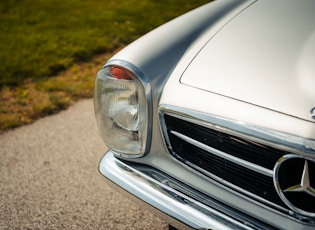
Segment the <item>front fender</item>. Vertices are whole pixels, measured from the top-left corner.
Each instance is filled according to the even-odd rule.
[[[142,72],[146,81],[150,84],[152,103],[151,110],[153,124],[151,128],[152,132],[152,140],[151,147],[156,153],[165,151],[162,147],[163,139],[160,132],[158,120],[158,103],[163,90],[166,83],[176,66],[187,52],[189,62],[213,35],[229,21],[244,9],[254,2],[253,0],[221,0],[209,3],[179,17],[161,26],[145,35],[132,43],[112,57],[108,62],[117,61],[121,61],[126,63],[130,63]],[[137,159],[132,160],[137,162]]]

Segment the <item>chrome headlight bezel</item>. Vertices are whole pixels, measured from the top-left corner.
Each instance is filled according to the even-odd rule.
[[[151,141],[152,108],[152,103],[151,88],[148,80],[139,68],[128,62],[120,60],[111,60],[104,65],[102,69],[98,72],[95,83],[94,94],[94,105],[97,124],[105,143],[116,156],[127,158],[136,158],[144,156],[148,151]],[[119,76],[113,78],[111,70],[116,71]],[[121,121],[114,120],[118,117]],[[134,123],[130,125],[133,121]]]

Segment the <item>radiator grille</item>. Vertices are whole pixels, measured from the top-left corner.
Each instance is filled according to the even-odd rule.
[[[233,162],[203,149],[186,141],[174,134],[176,132],[193,139],[205,145],[247,162],[249,162],[267,169],[272,170],[278,159],[289,152],[284,151],[240,137],[205,127],[165,114],[164,117],[170,144],[170,153],[183,162],[200,170],[210,176],[228,185],[233,185],[233,188],[240,188],[240,191],[246,191],[246,194],[251,194],[255,197],[259,197],[268,202],[284,208],[287,208],[278,195],[273,184],[273,177],[265,175]]]

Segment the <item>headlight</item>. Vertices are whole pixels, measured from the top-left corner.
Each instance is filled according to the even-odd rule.
[[[150,118],[148,103],[150,99],[150,89],[149,85],[145,80],[142,73],[133,65],[121,62],[111,62],[104,66],[99,72],[95,83],[94,100],[96,119],[102,136],[107,146],[117,154],[121,156],[130,157],[138,157],[143,155],[146,149],[146,145],[149,140],[148,135],[148,129]]]

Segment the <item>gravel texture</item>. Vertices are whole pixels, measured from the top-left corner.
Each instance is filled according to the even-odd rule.
[[[92,99],[78,102],[67,110],[55,115],[41,119],[31,125],[19,128],[0,135],[0,229],[168,229],[167,224],[107,187],[103,178],[98,171],[99,160],[106,151],[106,147],[102,140],[96,127]]]

